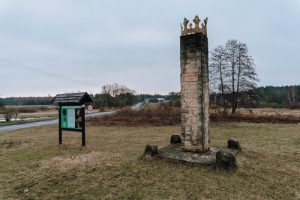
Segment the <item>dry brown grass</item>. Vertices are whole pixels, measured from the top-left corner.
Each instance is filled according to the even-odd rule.
[[[210,110],[210,117],[211,121],[218,122],[240,122],[263,123],[278,123],[282,124],[286,123],[287,124],[300,123],[300,108],[299,110],[295,109],[294,110],[283,108],[239,108],[236,113],[237,114],[230,114],[230,109],[227,110],[227,113],[222,109],[218,107]]]
[[[125,126],[132,125],[137,125],[141,126],[146,125],[153,125],[157,126],[168,125],[173,125],[180,124],[180,112],[181,114],[180,108],[172,106],[168,104],[152,104],[145,106],[139,110],[133,110],[129,108],[122,109],[112,116],[100,117],[93,119],[93,125],[121,125]],[[210,120],[214,122],[240,122],[263,123],[282,123],[280,124],[288,123],[286,124],[300,123],[300,115],[297,110],[279,109],[241,109],[234,115],[226,113],[219,109],[212,109],[210,112]]]
[[[240,108],[239,110],[238,108],[238,113],[241,114],[251,114],[251,113],[259,115],[291,115],[296,117],[300,117],[300,109],[296,109],[280,108],[245,108]]]
[[[94,124],[103,125],[154,125],[158,126],[163,125],[174,125],[180,123],[180,108],[172,106],[168,104],[152,104],[141,107],[141,109],[135,110],[128,108],[123,109],[119,111],[115,114],[111,116],[100,117],[93,120]]]
[[[238,138],[244,151],[237,156],[239,169],[235,172],[228,173],[217,171],[211,167],[186,165],[166,162],[162,160],[141,161],[137,159],[143,152],[146,144],[156,144],[160,147],[167,145],[171,134],[180,132],[180,126],[138,126],[134,127],[106,126],[97,126],[87,125],[87,145],[84,149],[80,145],[81,139],[79,134],[75,132],[63,132],[63,145],[59,146],[57,142],[57,126],[50,126],[0,133],[0,194],[0,199],[299,199],[300,171],[300,125],[259,124],[237,123],[228,123],[224,124],[212,124],[211,131],[212,136],[211,141],[213,145],[225,146],[228,138],[233,137]]]
[[[70,170],[83,169],[87,169],[91,167],[108,166],[115,166],[119,164],[117,160],[121,159],[121,155],[120,153],[98,152],[92,151],[92,152],[84,154],[71,156],[60,156],[54,157],[50,159],[40,161],[40,165],[41,169],[46,170],[56,169],[62,173],[66,173]]]
[[[300,117],[295,116],[290,114],[258,114],[250,113],[246,114],[244,113],[230,114],[232,115],[221,113],[211,113],[210,116],[210,120],[214,122],[242,122],[261,123],[274,123],[287,124],[291,124],[300,123]]]

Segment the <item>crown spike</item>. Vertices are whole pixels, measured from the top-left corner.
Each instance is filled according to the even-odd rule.
[[[184,27],[183,31],[187,31],[188,30],[188,26],[187,28],[189,22],[190,21],[186,19],[188,18],[184,18],[184,19],[183,23]]]
[[[197,14],[193,20],[193,21],[195,25],[193,29],[193,23],[189,23],[189,20],[186,18],[184,18],[183,24],[183,28],[181,30],[181,35],[186,35],[190,34],[199,33],[207,34],[207,22],[208,18],[205,19],[202,23],[198,16]],[[200,22],[201,24],[201,27],[200,26]]]

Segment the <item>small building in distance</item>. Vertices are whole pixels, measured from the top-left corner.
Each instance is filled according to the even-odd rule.
[[[163,103],[167,101],[163,98],[145,98],[144,100],[144,104],[155,103]]]
[[[157,98],[158,102],[162,103],[165,102],[166,102],[164,98]]]

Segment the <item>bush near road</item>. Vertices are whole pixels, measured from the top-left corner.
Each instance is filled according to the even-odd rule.
[[[130,108],[126,108],[119,111],[115,114],[110,116],[100,117],[93,120],[94,124],[103,125],[174,125],[180,123],[180,108],[173,106],[169,104],[150,104],[142,107],[140,109],[134,110]]]

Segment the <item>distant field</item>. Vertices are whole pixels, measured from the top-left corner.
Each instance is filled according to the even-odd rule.
[[[50,117],[48,118],[32,119],[25,120],[21,121],[12,121],[6,122],[0,121],[0,127],[3,126],[7,126],[16,125],[29,123],[36,122],[44,121],[53,119],[55,118],[50,118]]]
[[[63,144],[60,148],[57,143],[57,131],[56,126],[48,126],[0,133],[0,199],[300,199],[300,125],[296,124],[285,125],[269,124],[227,123],[225,124],[212,124],[211,128],[212,140],[212,145],[225,146],[227,139],[233,136],[240,140],[243,152],[237,156],[239,169],[235,172],[227,173],[203,166],[193,166],[166,162],[162,160],[142,161],[137,159],[143,152],[146,144],[156,144],[160,147],[167,145],[171,134],[180,132],[180,126],[163,126],[159,127],[143,126],[124,127],[114,126],[108,127],[87,125],[87,148],[80,148],[80,134],[75,132],[64,132]]]
[[[29,105],[27,106],[12,106],[19,109],[20,109],[20,114],[17,116],[20,118],[25,118],[23,119],[30,118],[44,118],[48,117],[50,118],[57,117],[57,109],[55,106],[51,105],[43,106],[45,105],[39,105],[33,106]],[[291,115],[296,117],[300,117],[300,109],[290,110],[292,109],[280,108],[253,108],[249,109],[241,108],[236,112],[245,115],[249,114],[262,115]],[[115,110],[117,109],[109,108],[105,108],[105,111],[110,111]],[[211,113],[219,112],[217,111],[219,110],[213,109],[212,108]],[[0,118],[1,118],[5,117],[0,112]],[[95,109],[92,111],[100,111]]]
[[[248,109],[242,108],[237,111],[240,113],[245,114],[250,113],[264,115],[272,115],[276,114],[291,115],[298,117],[300,117],[300,109],[293,109],[293,110],[285,108],[254,108]]]
[[[57,116],[57,110],[55,106],[48,106],[40,105],[42,106],[37,105],[35,106],[30,105],[28,106],[8,106],[19,110],[19,114],[18,117],[21,118],[30,118],[47,117],[54,117],[56,114]],[[3,114],[0,113],[0,118],[4,118]]]

